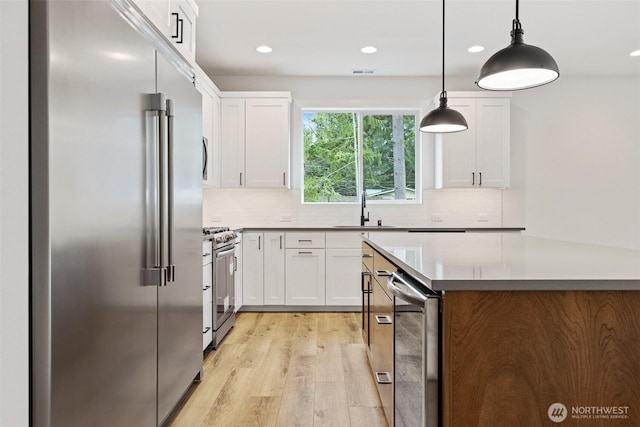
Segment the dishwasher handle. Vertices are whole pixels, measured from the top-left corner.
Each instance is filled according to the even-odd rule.
[[[395,296],[412,304],[423,307],[428,298],[436,298],[440,295],[432,291],[434,293],[426,293],[407,280],[395,271],[387,280],[387,287]]]

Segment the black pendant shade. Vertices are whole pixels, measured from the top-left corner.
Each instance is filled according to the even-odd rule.
[[[447,102],[446,92],[442,92],[440,98],[440,106],[431,111],[421,120],[419,128],[421,132],[438,133],[448,133],[466,130],[468,127],[466,120],[462,114],[455,110],[448,107]]]
[[[442,89],[439,100],[441,105],[428,113],[420,122],[419,129],[421,132],[434,133],[448,133],[466,130],[468,127],[466,120],[462,114],[457,111],[452,109],[447,106],[447,95],[445,89],[445,0],[442,3],[442,80]]]
[[[480,88],[491,90],[520,90],[540,86],[556,80],[559,76],[559,70],[557,64],[551,55],[539,47],[528,45],[523,42],[523,31],[518,17],[519,13],[519,1],[516,0],[516,17],[513,21],[511,36],[511,45],[499,51],[489,58],[482,68],[476,83]]]

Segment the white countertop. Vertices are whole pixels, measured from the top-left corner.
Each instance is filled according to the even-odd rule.
[[[371,233],[365,240],[400,268],[436,290],[640,290],[640,251],[530,237],[520,233],[482,232],[458,233],[387,233]]]

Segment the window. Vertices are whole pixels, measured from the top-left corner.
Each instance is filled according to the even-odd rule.
[[[366,191],[368,200],[416,200],[416,113],[403,111],[369,113],[362,111],[334,112],[318,111],[303,111],[303,157],[304,161],[303,186],[303,203],[358,202],[361,191]]]

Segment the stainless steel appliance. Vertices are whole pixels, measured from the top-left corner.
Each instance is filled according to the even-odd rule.
[[[235,303],[235,279],[234,275],[237,270],[237,260],[235,252],[237,234],[232,230],[227,227],[215,227],[203,229],[205,236],[211,236],[213,251],[213,294],[214,298],[213,305],[213,332],[212,347],[216,349],[233,326],[235,322],[235,315],[234,311]]]
[[[436,427],[441,425],[440,378],[441,365],[440,350],[440,309],[441,295],[402,272],[393,272],[387,282],[387,287],[394,296],[394,378],[395,382],[394,423],[395,427]]]
[[[201,264],[202,185],[200,141],[202,133],[201,97],[194,87],[191,69],[128,0],[68,1],[38,0],[30,2],[30,103],[31,113],[30,158],[31,313],[31,423],[36,426],[160,426],[202,370],[202,269]]]

